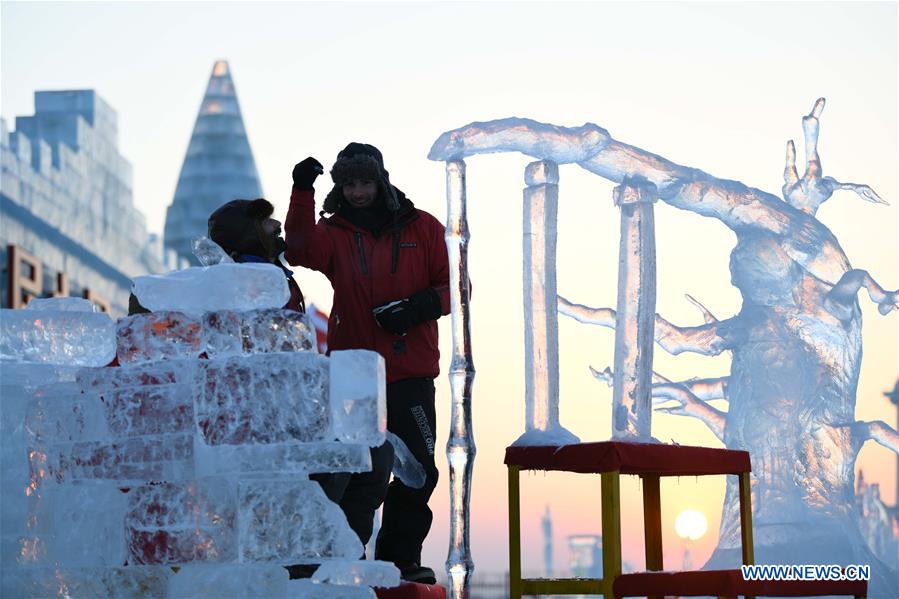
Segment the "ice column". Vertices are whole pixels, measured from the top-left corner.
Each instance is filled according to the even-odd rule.
[[[529,164],[525,171],[526,186],[523,193],[523,283],[525,350],[526,414],[525,432],[514,444],[521,445],[578,443],[579,439],[559,424],[559,385],[558,322],[556,282],[556,252],[559,172],[557,163],[549,161],[537,161]]]
[[[626,177],[622,183],[614,189],[614,202],[621,210],[618,288],[614,360],[612,437],[616,439],[629,438],[648,440],[651,436],[651,389],[656,290],[656,269],[654,227],[654,203],[658,197],[655,185],[643,179]]]
[[[447,444],[447,455],[450,472],[450,543],[446,565],[451,599],[461,599],[468,596],[468,585],[474,566],[470,551],[469,526],[470,489],[473,464],[476,451],[472,430],[471,393],[475,372],[471,353],[468,259],[467,254],[469,235],[466,212],[465,165],[464,160],[451,160],[446,163],[447,185],[447,225],[445,235],[450,265],[450,289],[453,348],[449,377],[452,399],[450,435]]]

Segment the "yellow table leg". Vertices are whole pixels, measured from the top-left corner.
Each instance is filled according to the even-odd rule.
[[[754,564],[753,531],[752,530],[752,515],[750,473],[740,473],[739,479],[741,539],[743,564],[749,565]]]
[[[641,475],[643,490],[644,536],[646,571],[663,571],[663,554],[660,494],[660,477],[656,475]],[[661,599],[661,597],[653,596],[648,599]]]
[[[743,564],[749,565],[754,564],[754,555],[752,521],[751,489],[750,476],[749,472],[739,474],[740,513],[741,533],[741,540]],[[748,596],[744,599],[755,599],[751,596]]]
[[[614,595],[612,589],[613,583],[621,573],[622,565],[620,519],[620,477],[618,471],[601,473],[602,534],[603,538],[603,586],[605,599],[613,599]]]
[[[520,525],[520,501],[519,478],[519,465],[508,465],[508,504],[509,557],[509,573],[510,599],[521,599],[522,595],[521,568]]]

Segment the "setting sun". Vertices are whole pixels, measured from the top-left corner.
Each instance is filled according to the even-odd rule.
[[[677,516],[674,526],[676,532],[679,537],[695,541],[703,536],[708,529],[706,517],[702,513],[697,510],[690,509],[682,512]]]

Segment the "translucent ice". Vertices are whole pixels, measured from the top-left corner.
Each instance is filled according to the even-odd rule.
[[[271,309],[238,312],[222,311],[205,313],[202,320],[207,356],[212,357],[245,354],[302,351],[316,351],[315,329],[306,315],[293,310]]]
[[[211,444],[275,443],[289,441],[325,441],[331,438],[331,420],[327,394],[328,358],[317,354],[304,352],[300,353],[261,354],[235,358],[225,358],[207,361],[201,365],[200,386],[195,402],[197,423],[206,443]]]
[[[150,435],[109,442],[95,441],[49,444],[29,453],[33,477],[64,483],[80,480],[114,480],[125,486],[141,483],[145,481],[180,481],[194,478],[194,434],[169,434],[165,435]]]
[[[196,378],[198,366],[198,360],[164,360],[141,363],[123,365],[117,368],[86,368],[78,371],[76,378],[79,385],[86,391],[103,391],[109,389],[120,389],[151,385],[176,384],[193,384]]]
[[[49,597],[76,597],[80,599],[156,599],[166,596],[169,579],[175,574],[170,567],[148,567],[134,566],[109,568],[8,568],[4,562],[0,592],[0,596],[21,599],[45,599]]]
[[[422,466],[414,456],[403,441],[394,434],[388,431],[385,438],[392,444],[394,452],[393,474],[408,487],[418,489],[424,485],[426,479],[426,475]]]
[[[193,431],[193,386],[169,384],[106,390],[87,394],[54,393],[48,396],[37,396],[29,405],[26,417],[26,426],[32,440],[39,445],[80,441],[98,441],[167,433],[188,433]]]
[[[79,311],[12,310],[2,309],[0,313],[0,359],[12,361],[91,366],[103,366],[111,362],[115,355],[115,324],[107,314]]]
[[[199,316],[209,311],[281,308],[289,301],[290,293],[284,271],[272,264],[249,263],[245,264],[219,264],[208,267],[193,267],[160,275],[147,275],[134,278],[133,290],[142,305],[154,312],[162,310],[178,311]]]
[[[456,599],[467,595],[469,579],[474,569],[469,542],[469,505],[473,465],[476,449],[471,427],[472,415],[471,396],[475,373],[472,352],[470,316],[470,283],[468,275],[468,252],[469,234],[467,218],[465,175],[466,167],[463,160],[452,158],[446,165],[447,213],[446,242],[450,266],[451,315],[453,346],[453,359],[449,375],[451,392],[451,417],[450,436],[445,450],[449,464],[450,508],[450,546],[446,562],[451,596]],[[448,139],[453,147],[460,140]]]
[[[123,521],[130,563],[145,564],[173,564],[199,562],[232,562],[237,556],[237,496],[235,483],[221,478],[210,478],[196,481],[145,485],[132,489],[128,495],[128,511]]]
[[[559,358],[556,269],[557,221],[559,188],[558,184],[558,164],[546,160],[530,163],[525,170],[526,187],[523,192],[523,287],[525,331],[525,433],[514,444],[524,444],[525,440],[544,437],[540,444],[551,444],[549,433],[556,437],[567,431],[559,422]],[[577,443],[579,439],[569,432],[564,443]]]
[[[128,498],[115,484],[91,482],[62,486],[52,486],[43,488],[38,496],[32,498],[29,518],[17,532],[22,536],[22,545],[34,547],[34,552],[20,557],[21,561],[30,565],[57,565],[65,567],[112,566],[123,565],[126,558],[123,522],[127,507]]]
[[[340,585],[379,587],[394,587],[400,585],[400,573],[397,567],[391,562],[372,560],[324,560],[312,577],[312,582]]]
[[[239,483],[240,561],[262,561],[282,563],[320,563],[323,558],[336,558],[357,559],[362,555],[363,549],[358,537],[350,528],[344,515],[338,506],[327,498],[317,482],[305,480],[280,480],[276,481],[243,481]]]
[[[165,360],[196,358],[203,352],[204,348],[201,321],[197,318],[180,312],[170,311],[158,311],[153,313],[137,314],[120,319],[117,324],[117,348],[116,353],[120,364]]]
[[[52,297],[50,298],[34,298],[29,301],[26,306],[27,310],[50,311],[65,311],[88,312],[100,312],[95,304],[86,299],[73,297]]]
[[[243,339],[245,353],[259,353],[305,351],[316,351],[316,340],[314,327],[306,315],[293,310],[271,309],[242,312],[241,335]]]
[[[340,441],[364,443],[373,447],[384,443],[386,427],[386,376],[383,358],[375,352],[364,350],[333,351],[330,356],[330,391],[331,411],[334,423],[334,431]]]
[[[371,470],[370,450],[367,446],[358,444],[327,442],[291,443],[224,445],[208,445],[201,443],[195,444],[196,476],[230,475],[253,475],[268,474],[275,477],[331,472],[362,472]]]
[[[171,576],[167,596],[172,598],[211,599],[233,598],[250,599],[281,599],[286,595],[289,576],[287,570],[283,566],[260,564],[245,565],[233,563],[229,564],[190,564],[180,568],[176,575]]]
[[[193,252],[200,264],[207,267],[219,264],[234,263],[233,259],[217,244],[207,237],[202,236],[193,240],[191,245]]]

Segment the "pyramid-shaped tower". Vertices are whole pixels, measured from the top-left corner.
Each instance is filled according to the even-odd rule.
[[[165,245],[196,264],[191,247],[192,239],[207,233],[207,218],[213,211],[227,201],[237,198],[253,199],[263,195],[256,167],[244,125],[235,88],[227,61],[220,60],[215,62],[195,124],[181,170],[172,204],[168,207],[165,228]]]

